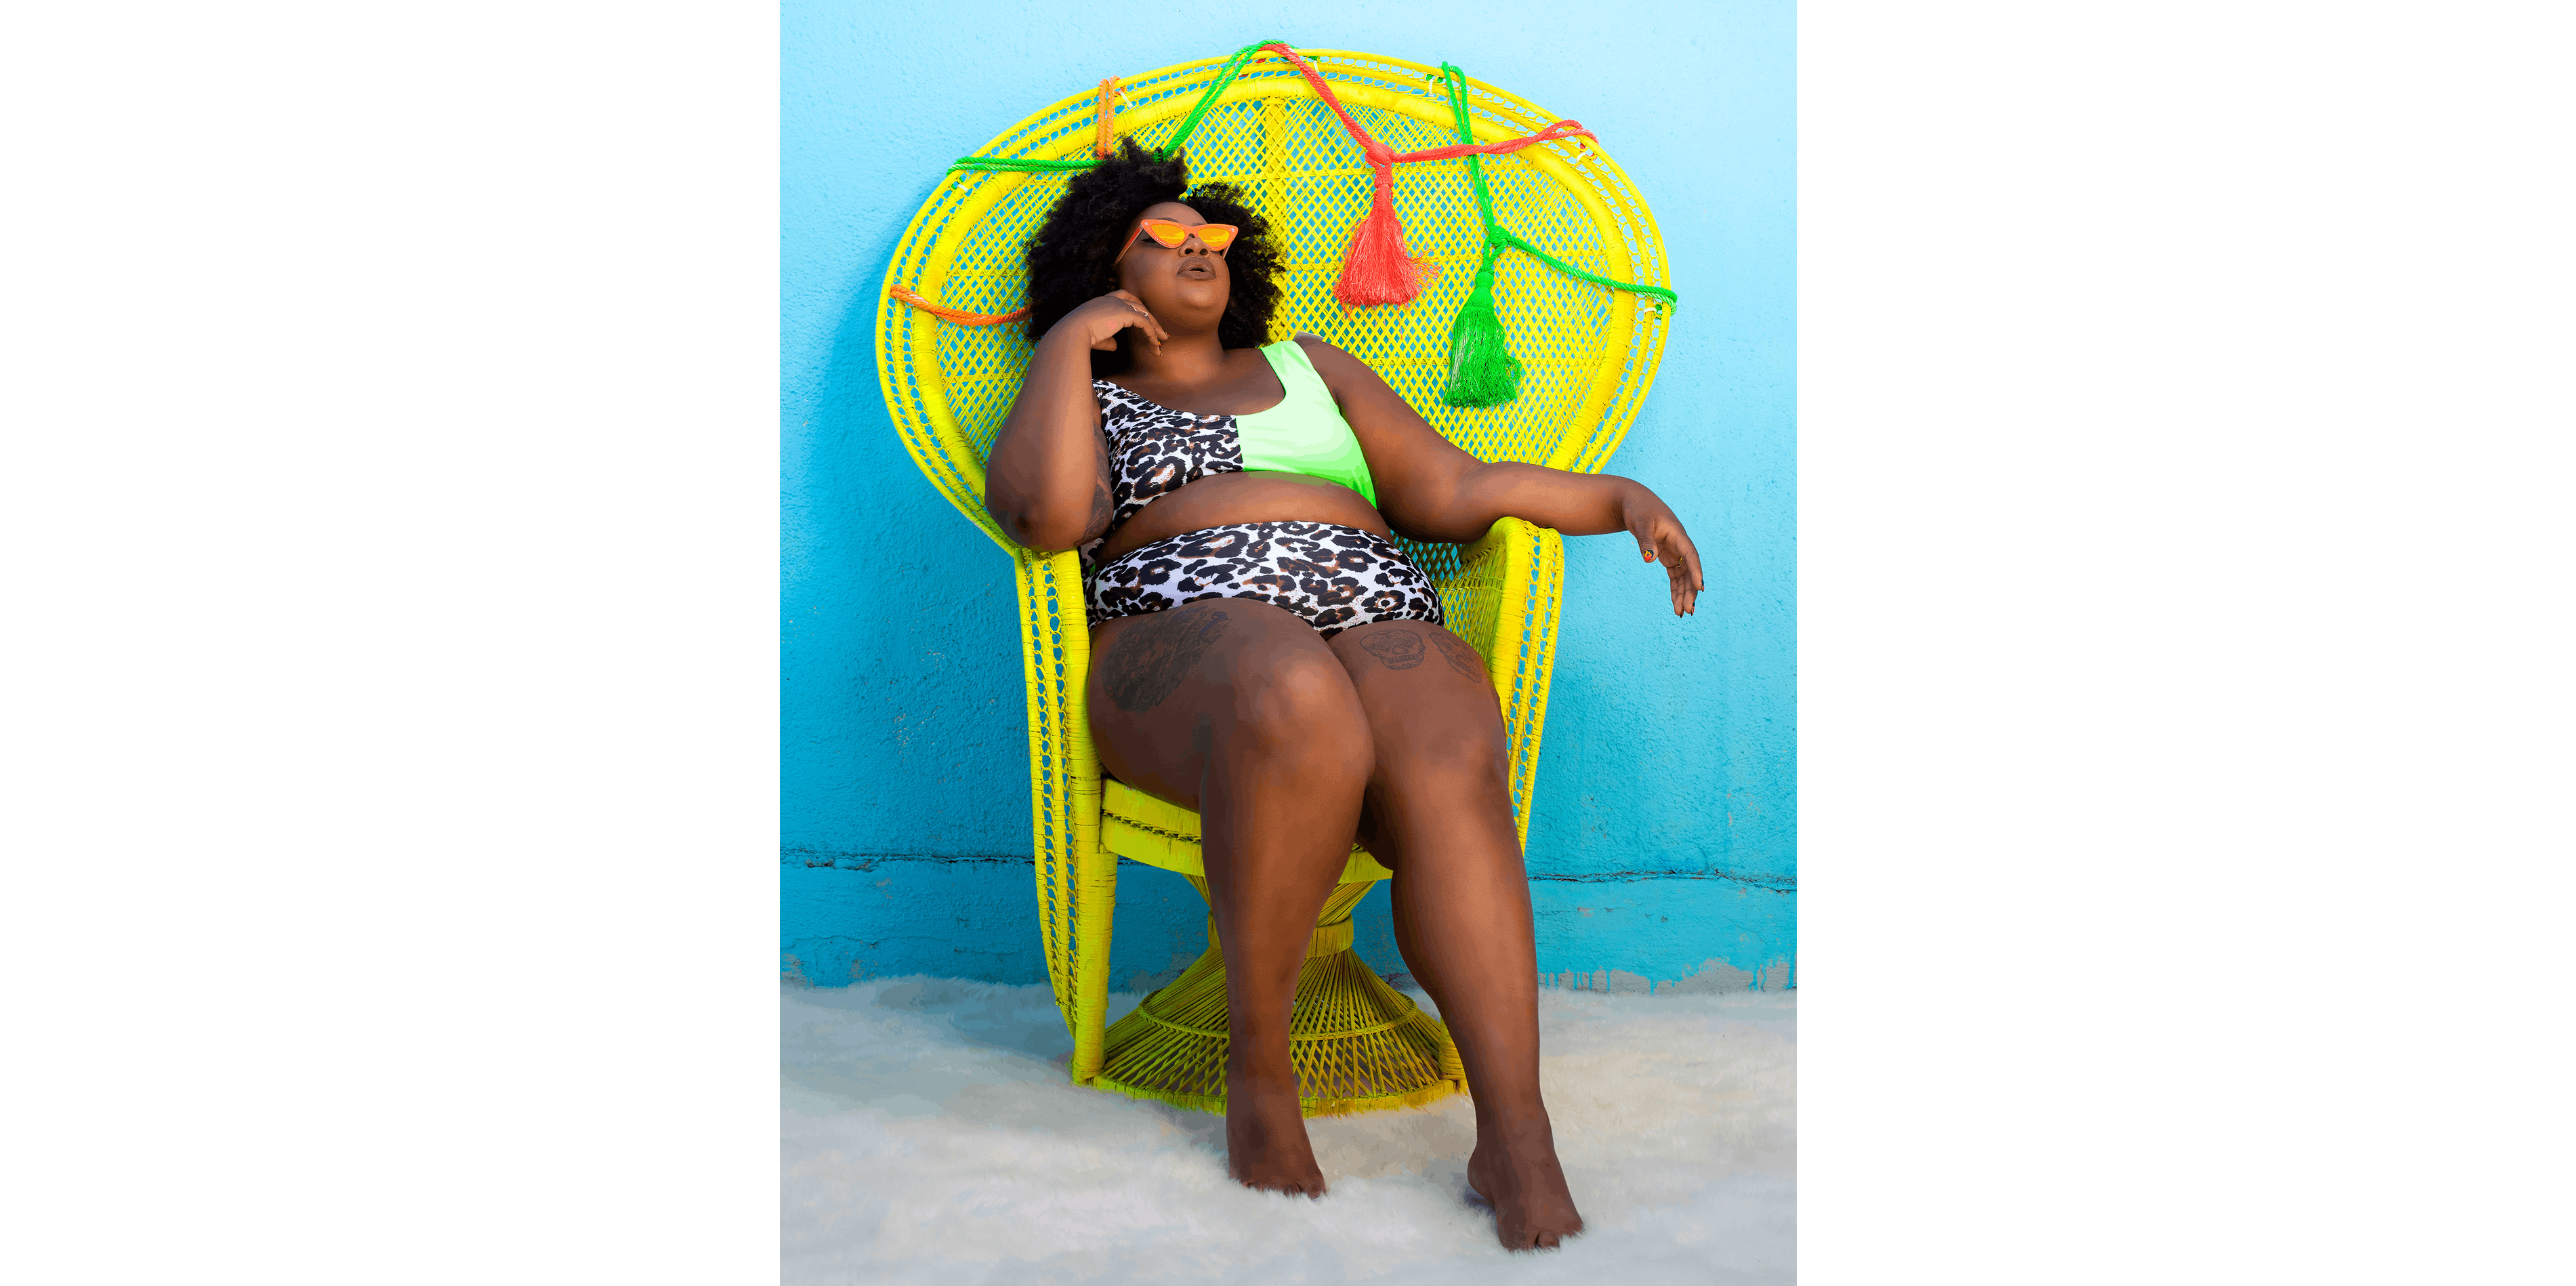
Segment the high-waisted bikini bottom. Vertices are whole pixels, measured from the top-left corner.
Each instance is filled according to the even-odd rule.
[[[1245,599],[1269,603],[1299,615],[1327,639],[1356,626],[1391,620],[1420,620],[1443,625],[1441,600],[1428,578],[1390,540],[1361,529],[1317,522],[1275,521],[1208,528],[1150,543],[1095,568],[1085,576],[1090,624],[1156,612],[1205,599]]]

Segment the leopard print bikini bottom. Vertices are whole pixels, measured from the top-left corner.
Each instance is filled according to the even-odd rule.
[[[1392,541],[1362,529],[1317,522],[1275,521],[1214,527],[1153,542],[1090,570],[1085,576],[1090,624],[1147,614],[1205,599],[1245,599],[1269,603],[1299,615],[1328,640],[1345,629],[1386,620],[1418,620],[1444,625],[1441,601],[1431,582]]]

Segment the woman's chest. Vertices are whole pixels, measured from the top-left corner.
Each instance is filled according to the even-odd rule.
[[[1181,412],[1147,401],[1132,392],[1105,382],[1099,383],[1103,430],[1118,488],[1123,493],[1157,494],[1207,473],[1239,471],[1244,467],[1240,433],[1234,415]]]
[[[1271,369],[1271,364],[1251,350],[1233,350],[1222,370],[1208,382],[1185,385],[1101,382],[1156,408],[1196,407],[1193,413],[1209,417],[1249,415],[1278,406],[1288,393],[1280,376]]]

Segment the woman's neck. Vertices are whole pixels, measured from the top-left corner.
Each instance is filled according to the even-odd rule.
[[[1214,331],[1193,335],[1171,334],[1157,351],[1152,346],[1131,339],[1131,362],[1126,374],[1132,379],[1165,386],[1190,387],[1211,383],[1219,378],[1225,361],[1225,352]],[[1132,330],[1126,333],[1132,337],[1138,333]]]

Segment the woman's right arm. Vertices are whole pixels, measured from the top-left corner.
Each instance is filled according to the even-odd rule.
[[[988,460],[984,505],[1007,537],[1044,553],[1070,549],[1105,532],[1113,512],[1107,451],[1101,439],[1099,411],[1091,386],[1089,352],[1115,350],[1118,332],[1132,326],[1158,348],[1166,334],[1137,298],[1121,290],[1086,302],[1054,325],[1036,346],[1022,388],[999,431]]]

